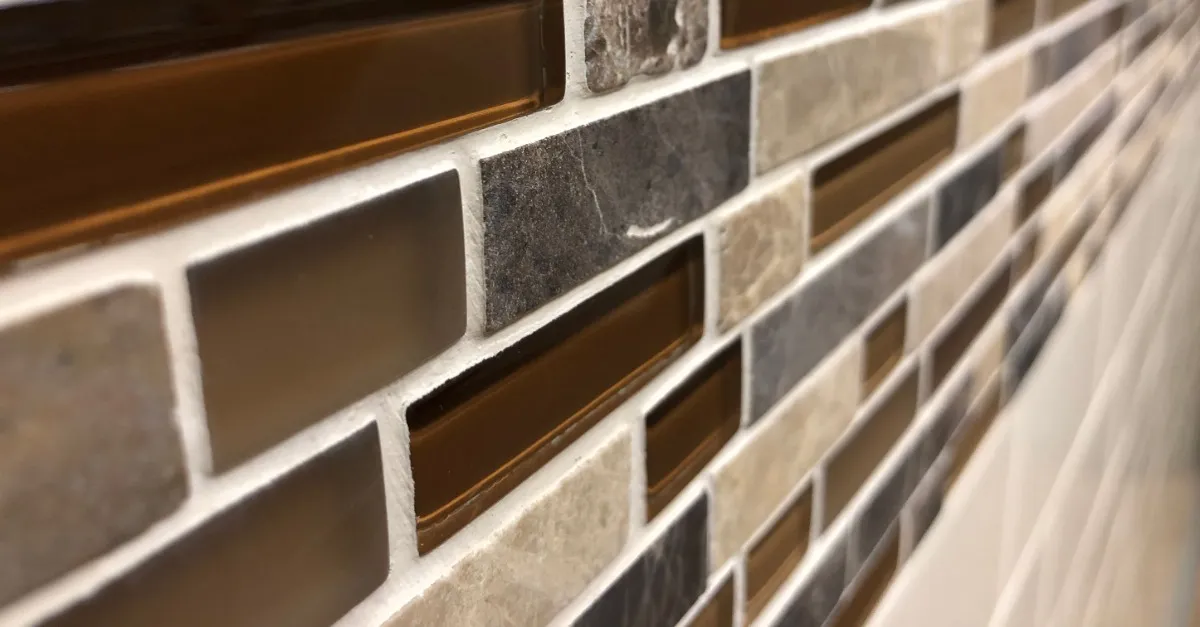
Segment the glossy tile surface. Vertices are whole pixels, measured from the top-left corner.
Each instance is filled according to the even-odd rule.
[[[401,377],[454,343],[463,333],[466,325],[462,218],[457,174],[450,171],[195,265],[187,272],[200,359],[205,409],[216,472],[223,472]]]
[[[968,349],[995,314],[1007,296],[1010,284],[1009,265],[992,271],[981,286],[976,287],[970,304],[960,311],[960,318],[933,340],[931,375],[932,386],[937,387],[966,353]]]
[[[905,331],[907,323],[907,300],[902,300],[867,334],[863,389],[865,395],[870,395],[883,381],[905,355]]]
[[[758,615],[801,561],[808,550],[809,536],[812,519],[812,489],[810,485],[758,541],[748,552],[746,564],[746,601],[745,619],[751,621]]]
[[[429,551],[490,506],[604,416],[700,337],[703,277],[701,242],[695,238],[666,254],[511,347],[462,374],[411,406],[407,411],[420,553]]]
[[[732,627],[734,622],[735,602],[734,578],[732,574],[726,576],[715,595],[708,600],[702,609],[686,627]]]
[[[868,8],[871,2],[862,0],[815,0],[811,2],[781,3],[768,0],[726,0],[721,3],[721,47],[727,49],[742,46],[832,20]]]
[[[1034,24],[1036,0],[993,0],[988,45],[990,49],[998,48],[1012,41],[1030,31]]]

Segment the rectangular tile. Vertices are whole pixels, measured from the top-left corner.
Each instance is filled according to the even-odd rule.
[[[331,625],[381,584],[388,574],[388,537],[379,440],[374,423],[213,518],[88,597],[43,624],[52,627],[119,625],[126,627],[184,627],[288,625],[317,627]]]
[[[706,603],[702,610],[701,609],[685,627],[733,627],[735,609],[734,578],[731,573],[725,577],[718,590]]]
[[[902,518],[901,531],[903,550],[907,556],[911,556],[913,552],[921,542],[940,514],[943,501],[944,470],[936,469],[924,477],[905,506],[905,513]]]
[[[878,556],[859,579],[852,590],[842,602],[834,619],[829,623],[827,627],[863,627],[871,617],[878,602],[882,599],[898,569],[899,554],[898,533],[893,533],[887,543],[880,547]]]
[[[812,489],[810,485],[749,551],[746,560],[746,608],[744,616],[744,622],[753,621],[760,613],[799,564],[808,551],[810,529],[812,522]]]
[[[707,555],[707,500],[702,496],[691,506],[606,590],[583,613],[573,624],[577,627],[651,627],[676,624],[703,593],[708,570]]]
[[[223,472],[392,382],[452,345],[464,333],[466,321],[464,247],[458,175],[449,171],[269,238],[195,264],[187,270],[214,470]]]
[[[933,104],[896,125],[817,168],[813,176],[813,195],[811,213],[810,251],[819,252],[843,236],[942,162],[954,151],[958,116],[959,100],[956,94]]]
[[[1121,28],[1122,8],[1116,7],[1080,25],[1057,40],[1044,44],[1038,55],[1039,63],[1035,73],[1035,89],[1041,89],[1056,82],[1077,66]]]
[[[946,62],[942,72],[942,78],[949,78],[965,71],[976,63],[983,55],[989,34],[991,0],[958,0],[947,5]]]
[[[236,203],[542,108],[561,99],[564,81],[561,5],[554,3],[446,0],[407,4],[363,0],[331,4],[265,3],[87,3],[64,1],[10,5],[0,11],[0,84],[15,87],[0,94],[0,144],[23,147],[0,160],[0,264],[45,251],[122,236],[225,209]]]
[[[864,395],[868,396],[885,380],[887,376],[903,358],[905,354],[905,330],[907,322],[907,300],[902,300],[872,329],[867,333],[863,382]]]
[[[946,31],[945,12],[927,12],[867,30],[860,34],[816,45],[790,55],[765,61],[758,68],[756,101],[757,105],[756,172],[768,171],[860,126],[916,97],[937,84]]]
[[[587,89],[596,94],[619,88],[638,75],[652,76],[666,73],[677,67],[682,69],[693,66],[701,60],[707,48],[708,22],[707,4],[693,0],[673,3],[670,7],[660,7],[647,2],[608,0],[587,0],[583,31]],[[661,19],[664,10],[671,14],[671,19]]]
[[[931,355],[931,388],[936,389],[965,354],[968,348],[992,318],[1007,296],[1010,284],[1009,269],[1007,265],[995,270],[991,276],[985,279],[986,283],[978,288],[966,310],[961,312],[959,319],[934,340]]]
[[[494,332],[567,292],[676,229],[708,212],[741,190],[748,181],[750,72],[742,72],[481,160],[483,199],[483,244],[486,299],[486,331]]]
[[[790,601],[780,618],[774,623],[774,627],[821,627],[831,615],[845,587],[846,581],[846,549],[844,540],[838,540],[826,552],[796,594]]]
[[[998,377],[988,386],[976,401],[964,423],[953,436],[953,444],[951,462],[945,482],[948,489],[956,483],[966,465],[995,420],[1001,408],[1001,386]]]
[[[824,511],[823,523],[827,526],[834,521],[906,430],[914,417],[918,402],[918,382],[917,369],[913,363],[896,381],[869,416],[863,417],[861,426],[845,440],[831,458],[825,472]]]
[[[1032,266],[1037,257],[1040,246],[1040,231],[1034,227],[1028,234],[1013,254],[1010,269],[1011,278],[1010,285],[1015,286],[1022,280]]]
[[[721,11],[721,48],[728,49],[747,45],[835,19],[868,8],[871,2],[864,0],[821,0],[811,3],[780,3],[767,0],[725,0],[720,3]]]
[[[1006,360],[1010,380],[1016,385],[1020,384],[1039,356],[1044,345],[1060,319],[1066,304],[1068,294],[1064,281],[1056,281],[1049,291],[1042,305],[1026,326],[1025,330],[1013,345]]]
[[[428,552],[502,497],[628,397],[700,337],[702,322],[703,282],[702,242],[698,237],[679,246],[510,347],[466,371],[411,406],[407,411],[420,554]]]
[[[925,427],[925,432],[910,454],[906,464],[910,486],[915,486],[939,461],[952,439],[953,434],[958,431],[968,414],[975,385],[972,376],[956,377],[944,391],[940,389],[932,392],[941,398],[941,404],[933,418]]]
[[[935,240],[935,250],[943,247],[970,222],[992,200],[999,188],[1003,174],[1004,155],[1000,146],[982,155],[966,166],[938,190],[938,201],[937,234]]]
[[[998,48],[1022,36],[1033,29],[1036,5],[1036,0],[993,0],[990,28],[988,40],[988,49]]]
[[[1104,99],[1101,109],[1077,134],[1061,151],[1058,158],[1058,169],[1056,175],[1056,179],[1061,181],[1071,172],[1079,161],[1106,130],[1116,115],[1116,105],[1114,97],[1109,97]]]
[[[175,402],[159,293],[147,285],[124,285],[12,324],[0,331],[0,467],[0,585],[0,604],[10,602],[138,535],[182,504],[188,493],[184,456],[174,420]]]
[[[959,139],[964,147],[972,145],[987,136],[1016,114],[1025,101],[1028,91],[1030,68],[1030,56],[1024,52],[1010,56],[1003,62],[992,64],[983,72],[973,72],[964,82],[962,89],[962,119]]]
[[[742,345],[739,339],[715,356],[646,416],[645,452],[647,517],[653,518],[688,484],[738,430],[741,416]]]
[[[1016,226],[1023,225],[1036,212],[1053,190],[1056,182],[1055,176],[1056,162],[1050,159],[1027,173],[1020,183],[1019,201],[1016,222]]]
[[[921,200],[908,209],[806,284],[764,317],[750,330],[751,370],[750,419],[755,420],[762,416],[822,361],[894,293],[924,260],[928,214],[928,203]]]
[[[1025,164],[1025,149],[1024,145],[1025,135],[1025,125],[1022,123],[1007,136],[1002,149],[1003,156],[1002,179],[1006,182]]]
[[[1042,155],[1070,124],[1108,89],[1116,72],[1116,49],[1112,46],[1101,46],[1087,61],[1057,84],[1050,100],[1043,99],[1041,106],[1027,112],[1026,149],[1030,156]]]
[[[896,536],[896,522],[903,506],[914,486],[909,484],[908,470],[905,463],[897,466],[875,486],[875,492],[860,513],[851,530],[851,540],[847,563],[847,567],[850,579],[857,577],[870,556],[885,538],[891,528],[893,532],[891,536]]]

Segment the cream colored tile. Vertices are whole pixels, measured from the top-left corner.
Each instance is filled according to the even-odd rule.
[[[986,136],[1014,115],[1025,101],[1027,95],[1031,62],[1027,49],[1021,48],[1002,62],[993,64],[981,73],[974,73],[964,81],[960,105],[961,111],[958,147],[969,146]]]
[[[1114,77],[1117,67],[1116,49],[1109,45],[1095,52],[1083,67],[1077,68],[1053,88],[1054,92],[1046,99],[1039,101],[1037,107],[1030,112],[1026,128],[1025,143],[1026,154],[1031,160],[1045,151],[1062,132],[1101,95]]]
[[[981,58],[985,47],[989,28],[990,4],[987,0],[964,0],[949,6],[947,14],[947,31],[946,54],[944,69],[944,76],[953,76],[963,71]]]

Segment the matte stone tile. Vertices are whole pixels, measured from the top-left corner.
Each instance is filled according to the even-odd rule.
[[[910,484],[908,470],[905,464],[900,464],[876,486],[876,491],[864,509],[859,513],[851,534],[851,549],[847,562],[849,576],[853,578],[860,570],[883,540],[885,535],[897,520],[903,506],[915,485]]]
[[[1024,103],[1027,96],[1031,63],[1029,54],[1023,50],[1002,62],[990,66],[984,74],[975,73],[963,83],[961,101],[962,120],[960,126],[960,142],[963,147],[969,146],[983,138],[1000,126],[1015,114]]]
[[[572,289],[690,221],[700,217],[742,189],[748,181],[750,74],[743,72],[482,160],[485,277],[487,331],[493,332]]]
[[[751,372],[750,419],[755,420],[762,416],[849,336],[903,284],[924,259],[929,205],[922,201],[916,203],[830,266],[759,321],[750,331],[752,364]]]
[[[821,627],[832,613],[846,585],[846,544],[844,540],[838,540],[827,552],[794,597],[790,601],[787,608],[774,624],[777,627]]]
[[[903,104],[936,85],[946,31],[944,12],[926,12],[864,33],[814,46],[791,55],[766,61],[759,67],[757,103],[756,168],[758,172],[768,171],[858,127]]]
[[[1063,180],[1089,151],[1106,131],[1116,115],[1116,103],[1114,97],[1104,97],[1099,112],[1080,130],[1076,131],[1076,134],[1062,150],[1059,155],[1056,176],[1057,180]]]
[[[466,627],[492,626],[501,615],[511,625],[545,625],[586,587],[619,553],[627,538],[630,515],[628,495],[632,469],[630,434],[623,428],[586,453],[568,472],[534,498],[527,507],[504,522],[416,598],[408,602],[386,623],[386,627],[417,627],[443,625]]]
[[[974,382],[972,376],[957,377],[949,384],[952,388],[936,391],[942,402],[918,444],[909,455],[908,466],[911,484],[915,485],[937,462],[955,434],[962,426],[968,415],[974,389]]]
[[[1039,50],[1036,77],[1036,86],[1040,89],[1055,83],[1078,65],[1120,28],[1121,8],[1117,7],[1082,24],[1055,41],[1046,44]]]
[[[616,580],[574,623],[578,627],[653,627],[676,624],[704,591],[708,571],[707,548],[707,526],[708,506],[706,498],[701,497],[682,514],[645,553]]]
[[[594,92],[605,92],[621,86],[637,75],[659,75],[674,69],[690,67],[700,61],[706,49],[708,26],[707,4],[701,0],[588,0],[584,25],[584,53],[588,88]]]
[[[1033,29],[1036,6],[1036,0],[993,0],[990,30],[988,40],[988,49],[998,48],[1014,40]]]
[[[965,70],[982,57],[989,34],[989,25],[991,9],[990,0],[963,0],[949,6],[947,10],[947,30],[945,76],[955,75]]]
[[[188,493],[183,456],[173,417],[175,404],[158,294],[149,287],[128,286],[66,306],[0,330],[0,565],[0,603],[8,602],[133,537],[176,508]]]
[[[741,549],[824,455],[850,424],[861,397],[860,374],[862,363],[862,344],[854,344],[839,351],[813,374],[778,413],[755,426],[737,453],[718,463],[713,469],[712,502],[711,564],[715,570]]]
[[[808,179],[797,175],[723,219],[718,226],[720,269],[718,309],[718,328],[724,331],[734,326],[793,280],[800,272],[806,259],[807,237]]]
[[[902,513],[901,533],[907,546],[906,551],[909,556],[920,543],[937,518],[940,513],[944,498],[942,471],[934,470],[931,474],[927,475],[911,496]]]
[[[459,184],[456,172],[447,172],[190,267],[187,272],[200,359],[205,408],[215,471],[225,471],[401,377],[454,343],[465,331],[465,278]]]
[[[1057,280],[1048,293],[1041,306],[1026,326],[1024,331],[1014,344],[1006,360],[1009,371],[1009,378],[1016,386],[1020,384],[1039,356],[1044,345],[1060,319],[1066,304],[1067,290],[1064,282]]]
[[[1073,72],[1061,83],[1052,100],[1031,111],[1027,120],[1026,147],[1027,154],[1031,156],[1041,155],[1070,124],[1079,115],[1104,92],[1111,82],[1117,69],[1115,49],[1110,46],[1099,49],[1078,72]]]
[[[937,233],[935,241],[935,250],[939,250],[943,247],[981,212],[996,194],[1002,181],[1004,160],[1001,146],[982,155],[964,168],[938,190],[938,202]]]
[[[94,627],[101,624],[128,627],[185,627],[289,625],[314,627],[331,625],[378,587],[388,575],[389,549],[379,439],[373,423],[210,520],[84,600],[45,623],[49,627]]]

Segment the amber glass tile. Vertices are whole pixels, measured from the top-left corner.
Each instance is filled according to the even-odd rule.
[[[385,386],[452,344],[465,330],[465,284],[460,196],[457,173],[448,172],[189,268],[188,277],[201,365],[203,392],[215,470],[222,471],[258,453],[307,426]]]
[[[1046,5],[1046,14],[1043,18],[1043,25],[1046,21],[1058,19],[1086,3],[1086,0],[1049,0]]]
[[[974,413],[956,436],[951,463],[945,482],[947,489],[954,485],[971,457],[997,417],[1001,407],[1001,392],[998,378],[994,378],[977,402],[977,408]]]
[[[835,618],[829,623],[827,627],[861,627],[867,623],[879,602],[886,592],[898,568],[899,552],[898,533],[892,533],[890,539],[881,544],[878,550],[881,553],[863,577],[862,575],[856,587],[842,602],[842,607]]]
[[[991,24],[988,39],[988,49],[998,48],[1018,38],[1031,30],[1034,24],[1036,0],[992,0]]]
[[[699,338],[702,326],[703,276],[701,239],[696,238],[668,253],[509,348],[460,375],[410,407],[407,414],[420,554],[431,550],[503,496],[640,387],[670,361]]]
[[[1036,259],[1039,243],[1039,232],[1033,231],[1027,239],[1020,246],[1013,258],[1011,269],[1012,279],[1009,285],[1016,285],[1026,274],[1032,266]]]
[[[918,399],[918,384],[917,369],[911,366],[908,373],[890,391],[864,423],[843,445],[833,456],[826,470],[825,485],[824,521],[826,526],[833,522],[911,423],[916,411]]]
[[[735,604],[733,577],[727,576],[724,582],[714,596],[710,598],[702,610],[697,614],[688,627],[733,627],[734,602]]]
[[[1038,171],[1030,173],[1021,184],[1019,198],[1017,225],[1022,225],[1036,212],[1038,208],[1050,194],[1055,185],[1055,162],[1047,162],[1041,166]]]
[[[797,499],[784,514],[750,550],[747,558],[746,569],[746,615],[745,622],[749,623],[758,615],[801,561],[808,549],[812,509],[812,490],[809,486]]]
[[[53,1],[0,8],[0,85],[19,85],[0,94],[0,169],[0,263],[44,251],[121,235],[214,211],[235,202],[526,113],[555,102],[562,90],[561,7],[553,2],[468,2],[464,0],[301,2],[203,0],[185,5],[180,0],[112,2]]]
[[[935,167],[954,151],[958,112],[958,94],[940,101],[818,168],[814,174],[811,225],[811,250],[815,253],[827,247]]]
[[[1004,180],[1007,180],[1020,169],[1024,162],[1025,138],[1025,126],[1022,124],[1015,129],[1008,137],[1005,142],[1003,149],[1002,166],[1002,175]]]
[[[905,353],[905,334],[907,301],[901,301],[894,309],[869,332],[866,342],[866,354],[864,368],[864,395],[873,392],[902,359]]]
[[[727,49],[742,46],[835,19],[870,7],[870,0],[815,0],[803,2],[783,2],[776,0],[721,0],[721,47]]]
[[[973,301],[949,330],[935,342],[932,354],[932,374],[931,389],[936,389],[962,357],[978,335],[991,319],[1007,295],[1010,285],[1010,273],[1007,267],[1001,269],[988,278],[989,282],[980,293],[975,294]]]
[[[687,485],[737,431],[740,423],[742,364],[742,346],[739,340],[722,351],[658,406],[649,412],[646,418],[647,515],[652,519]]]
[[[328,627],[382,583],[388,574],[388,534],[379,442],[376,427],[372,424],[207,522],[87,598],[46,623],[42,627],[95,627],[105,625],[125,627],[262,627],[266,625]]]

